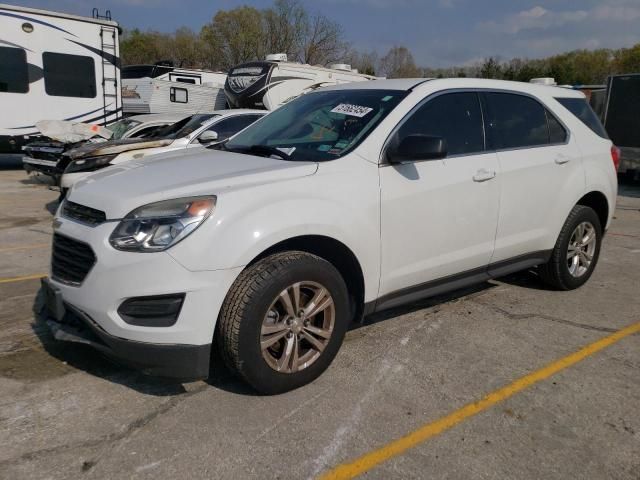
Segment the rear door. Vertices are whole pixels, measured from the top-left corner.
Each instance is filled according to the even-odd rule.
[[[448,156],[440,160],[419,161],[398,165],[382,165],[380,169],[381,193],[381,230],[382,244],[381,261],[382,275],[380,295],[402,295],[407,288],[415,290],[418,296],[421,288],[428,289],[433,281],[456,274],[478,272],[483,275],[493,252],[498,215],[499,185],[496,153],[486,150],[480,99],[476,92],[453,92],[440,94],[427,99],[410,114],[393,135],[391,141],[398,141],[410,134],[423,134],[443,137],[448,145]]]
[[[584,188],[584,175],[578,146],[569,131],[551,111],[535,98],[523,94],[502,92],[486,92],[482,94],[486,112],[488,137],[492,147],[496,150],[500,167],[500,210],[493,263],[528,255],[544,257],[545,252],[552,249],[570,207],[577,199],[576,195]]]

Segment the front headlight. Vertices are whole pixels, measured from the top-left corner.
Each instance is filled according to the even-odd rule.
[[[109,239],[111,245],[118,250],[137,252],[154,252],[166,250],[185,238],[203,223],[212,213],[216,204],[216,196],[200,196],[163,201],[143,206],[134,210],[121,220]]]
[[[84,158],[71,161],[66,168],[64,173],[84,172],[93,171],[106,167],[110,162],[117,154],[108,155]]]

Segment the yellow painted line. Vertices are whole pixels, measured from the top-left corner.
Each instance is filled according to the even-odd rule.
[[[538,370],[518,379],[512,383],[489,394],[480,400],[465,406],[396,440],[378,449],[365,454],[351,462],[343,464],[321,475],[320,480],[339,479],[352,479],[372,469],[382,463],[405,452],[410,449],[451,428],[470,417],[474,416],[507,399],[519,392],[575,364],[630,335],[640,332],[640,321],[618,331],[587,346]]]
[[[35,274],[31,275],[15,277],[3,278],[0,277],[0,284],[11,283],[30,280],[39,279],[47,276],[46,274],[40,273],[39,274]]]
[[[0,253],[3,252],[22,250],[26,250],[33,249],[42,248],[50,246],[50,243],[41,243],[39,244],[34,244],[21,246],[17,246],[0,248]]]

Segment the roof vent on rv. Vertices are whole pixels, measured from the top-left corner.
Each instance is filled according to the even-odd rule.
[[[345,71],[351,72],[352,71],[351,66],[352,65],[340,63],[335,63],[337,64],[332,64],[328,67],[331,69]]]
[[[556,86],[557,84],[554,78],[552,77],[542,77],[540,78],[535,78],[531,79],[529,83],[548,86]]]
[[[265,60],[268,61],[283,62],[287,62],[288,58],[286,53],[276,53],[274,54],[269,54],[267,55]]]

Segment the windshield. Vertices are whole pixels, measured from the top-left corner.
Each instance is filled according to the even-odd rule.
[[[113,140],[117,140],[122,138],[126,132],[130,131],[133,128],[141,124],[141,122],[135,120],[129,119],[122,119],[107,126],[106,128],[113,132],[111,139]]]
[[[359,90],[345,90],[319,91],[306,94],[281,107],[241,132],[224,145],[225,149],[232,151],[258,153],[278,156],[276,149],[284,153],[283,159],[301,161],[322,161],[335,159],[343,156],[365,139],[390,111],[408,94],[404,91],[363,89]]]
[[[206,114],[196,114],[182,120],[173,124],[160,129],[154,133],[153,138],[176,139],[186,137],[202,126],[210,119],[220,115]]]

